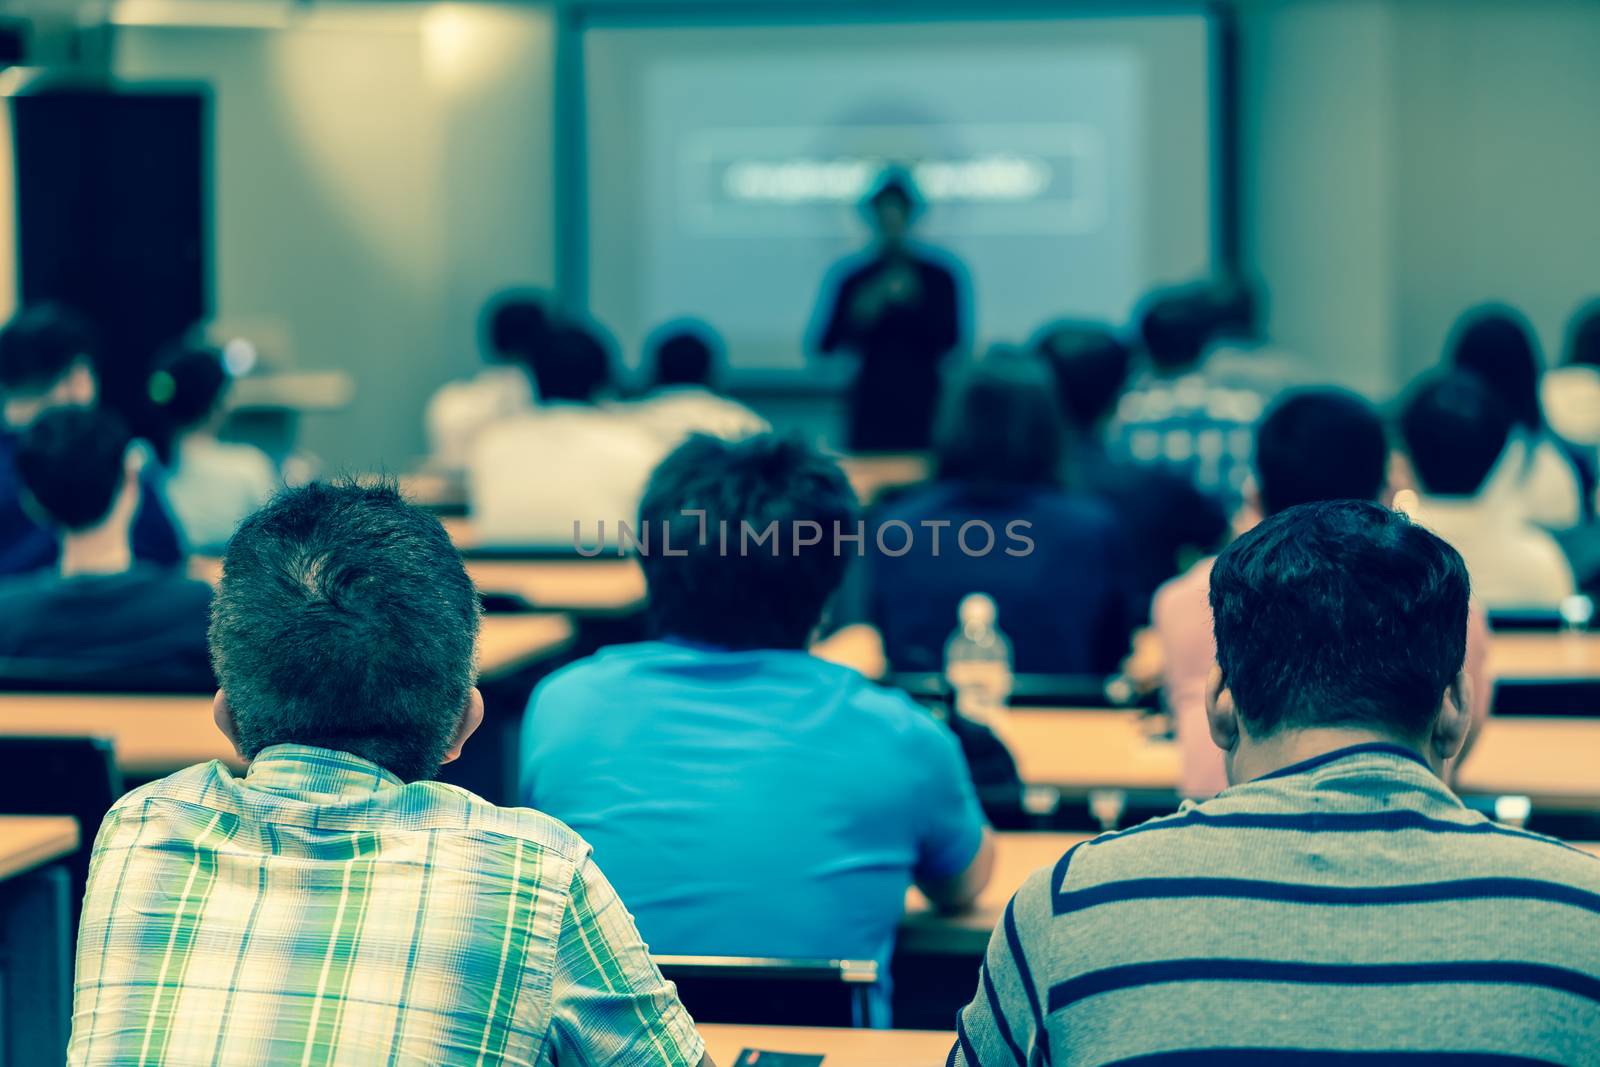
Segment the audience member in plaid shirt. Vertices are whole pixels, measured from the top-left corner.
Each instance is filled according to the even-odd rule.
[[[212,619],[211,644],[222,689],[216,701],[218,723],[252,765],[242,778],[218,763],[195,767],[127,795],[109,814],[96,843],[80,929],[71,1065],[320,1065],[596,1064],[674,1067],[707,1064],[701,1038],[578,835],[531,809],[499,809],[457,788],[426,780],[457,754],[483,715],[472,672],[478,613],[477,595],[440,524],[386,488],[314,485],[285,494],[244,524],[230,544]]]

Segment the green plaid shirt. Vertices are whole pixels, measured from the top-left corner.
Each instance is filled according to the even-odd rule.
[[[562,824],[528,809],[499,809],[455,787],[433,782],[405,784],[376,765],[339,751],[284,745],[264,750],[242,780],[218,762],[191,768],[125,796],[109,814],[98,836],[81,918],[70,1064],[180,1067],[569,1064],[695,1066],[703,1055],[703,1043],[674,992],[649,959],[629,914],[590,860],[588,846]]]

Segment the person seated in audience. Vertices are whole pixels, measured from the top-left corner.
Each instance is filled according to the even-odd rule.
[[[473,683],[479,595],[441,525],[390,487],[314,484],[287,491],[245,521],[228,545],[210,629],[217,674],[216,721],[250,769],[243,776],[214,760],[131,792],[114,806],[100,829],[82,912],[69,1063],[77,1067],[148,1062],[174,1067],[303,1063],[708,1065],[701,1039],[582,839],[544,813],[497,807],[431,776],[456,757],[483,718],[482,700]]]
[[[1229,305],[1220,301],[1217,286],[1197,285],[1156,293],[1147,303],[1138,326],[1148,364],[1121,397],[1107,432],[1110,454],[1121,460],[1166,469],[1188,479],[1230,513],[1238,506],[1248,474],[1250,430],[1266,405],[1266,396],[1259,383],[1221,379],[1208,373],[1206,358],[1213,337],[1233,316]]]
[[[555,326],[534,354],[533,365],[541,406],[486,427],[475,442],[469,473],[469,499],[475,535],[483,545],[557,547],[596,544],[600,522],[609,531],[634,518],[646,479],[666,450],[658,437],[618,408],[602,404],[612,389],[611,357],[597,330],[573,322]],[[604,542],[614,546],[617,539],[607,534]]]
[[[933,481],[904,493],[873,512],[872,530],[903,523],[914,536],[869,537],[864,564],[865,617],[880,631],[888,664],[900,672],[943,672],[944,645],[958,625],[958,606],[969,593],[986,592],[998,606],[997,624],[1011,642],[1015,670],[1028,673],[1103,675],[1114,673],[1128,650],[1132,577],[1118,516],[1100,500],[1065,490],[1060,474],[1065,432],[1048,365],[1031,353],[1000,348],[964,369],[947,392],[935,430]],[[1014,531],[1021,531],[1029,545],[1014,540]]]
[[[271,459],[260,449],[248,444],[222,441],[218,435],[227,416],[225,401],[232,380],[219,351],[210,347],[181,346],[163,355],[149,382],[149,398],[168,428],[162,458],[167,472],[164,486],[167,499],[190,550],[218,552],[242,519],[265,503],[282,483]]]
[[[723,362],[721,341],[706,324],[695,322],[677,322],[660,329],[647,344],[648,361],[652,369],[652,384],[646,397],[635,404],[632,413],[644,419],[669,449],[681,443],[689,434],[698,432],[731,439],[762,432],[770,428],[765,420],[740,403],[716,392],[713,385],[717,369]]]
[[[444,384],[430,397],[424,414],[431,464],[447,472],[467,469],[477,437],[487,425],[531,411],[535,403],[530,373],[532,360],[547,340],[553,326],[540,300],[525,291],[514,290],[498,294],[488,302],[479,321],[487,366],[471,378]]]
[[[1342,389],[1318,388],[1291,391],[1274,404],[1256,429],[1254,456],[1255,478],[1250,509],[1267,517],[1304,503],[1347,499],[1387,503],[1390,450],[1382,417],[1365,399]],[[1182,759],[1179,791],[1185,796],[1204,800],[1228,784],[1222,754],[1212,743],[1205,712],[1206,683],[1217,656],[1208,597],[1214,558],[1206,558],[1159,589],[1152,606],[1153,631],[1160,647],[1165,700],[1172,714]],[[1472,723],[1477,726],[1487,717],[1493,685],[1487,673],[1488,626],[1482,610],[1475,604],[1470,612],[1466,668],[1473,682]]]
[[[0,685],[57,688],[67,685],[203,693],[214,686],[206,638],[211,596],[209,584],[187,577],[181,569],[138,562],[132,551],[131,530],[140,502],[140,473],[146,459],[121,418],[111,411],[86,407],[58,407],[41,414],[24,434],[12,457],[27,510],[61,535],[61,555],[58,567],[0,579]]]
[[[1034,349],[1047,360],[1055,376],[1058,399],[1067,422],[1067,485],[1105,501],[1116,513],[1130,566],[1131,622],[1142,625],[1147,619],[1152,595],[1161,584],[1181,572],[1192,560],[1213,553],[1223,542],[1229,530],[1228,517],[1215,499],[1199,491],[1190,479],[1163,468],[1112,458],[1105,447],[1104,432],[1130,371],[1131,351],[1106,328],[1096,323],[1065,322],[1049,325],[1035,340]]]
[[[1429,377],[1414,389],[1402,413],[1400,426],[1417,491],[1396,500],[1419,521],[1450,542],[1468,561],[1475,592],[1487,609],[1553,608],[1576,591],[1573,570],[1556,539],[1527,519],[1517,480],[1507,475],[1523,462],[1521,453],[1510,446],[1515,424],[1505,405],[1477,375],[1460,372]]]
[[[532,696],[524,725],[521,797],[589,839],[655,953],[876,960],[885,975],[907,888],[914,882],[937,904],[952,911],[968,905],[987,881],[993,856],[988,833],[956,738],[909,698],[806,651],[854,548],[834,538],[857,530],[854,495],[838,466],[798,441],[763,435],[732,442],[696,435],[671,454],[654,474],[640,510],[656,549],[642,557],[657,640],[608,648],[545,679]],[[886,1023],[887,981],[880,983],[873,1022]]]
[[[0,474],[0,576],[53,568],[61,553],[57,536],[24,510],[14,456],[21,435],[42,412],[61,405],[92,405],[99,399],[99,386],[94,364],[92,331],[79,317],[56,305],[40,305],[21,310],[0,332]],[[184,558],[180,540],[161,494],[154,468],[145,468],[132,533],[133,552],[140,561],[160,565],[177,565]]]
[[[1439,776],[1469,731],[1470,682],[1463,672],[1469,597],[1468,568],[1449,544],[1397,513],[1366,501],[1301,504],[1266,519],[1223,551],[1212,570],[1211,593],[1218,656],[1207,694],[1208,723],[1234,785],[1210,801],[1079,845],[1029,878],[1008,905],[988,949],[974,998],[960,1015],[952,1065],[1011,1067],[1024,1063],[1588,1063],[1600,1041],[1600,939],[1600,860],[1557,841],[1497,824],[1464,806]]]
[[[1579,453],[1549,429],[1540,400],[1541,362],[1530,325],[1519,313],[1505,307],[1489,306],[1465,314],[1453,337],[1449,359],[1455,369],[1476,375],[1505,406],[1514,423],[1511,441],[1496,477],[1509,483],[1508,493],[1519,504],[1527,520],[1551,530],[1567,530],[1590,518],[1589,502],[1595,485],[1595,471],[1586,468]]]

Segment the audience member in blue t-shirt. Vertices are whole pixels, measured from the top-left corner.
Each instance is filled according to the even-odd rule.
[[[95,405],[100,388],[94,369],[92,331],[75,315],[51,304],[21,310],[0,332],[0,388],[3,392],[0,433],[0,576],[22,574],[55,566],[61,551],[58,535],[25,509],[16,460],[20,437],[43,411],[56,407]],[[132,540],[134,556],[141,562],[158,566],[175,566],[183,560],[183,550],[151,465],[140,476],[140,501],[133,521]]]
[[[640,510],[655,549],[642,557],[658,641],[608,648],[549,677],[532,696],[523,738],[521,800],[565,822],[588,840],[654,953],[877,960],[885,971],[908,887],[914,882],[941,907],[966,907],[986,883],[993,859],[989,835],[955,736],[904,695],[874,686],[855,671],[814,658],[807,650],[854,545],[835,546],[833,530],[855,528],[854,497],[838,467],[799,442],[763,435],[732,443],[695,435],[654,472]],[[886,1023],[886,981],[880,987],[873,1023]]]
[[[944,644],[957,625],[958,603],[971,592],[987,593],[998,606],[998,625],[1010,639],[1018,672],[1092,675],[1114,673],[1128,650],[1132,579],[1117,515],[1100,500],[1064,490],[1060,475],[1064,428],[1049,367],[1033,353],[1002,348],[966,368],[950,389],[935,431],[935,478],[877,510],[863,570],[865,615],[881,632],[887,661],[895,671],[942,671]]]

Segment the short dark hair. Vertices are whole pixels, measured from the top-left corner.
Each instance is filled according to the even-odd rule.
[[[1566,363],[1600,368],[1600,299],[1595,299],[1586,304],[1574,315],[1567,340]]]
[[[1001,346],[958,371],[942,401],[935,427],[933,446],[937,476],[942,480],[961,480],[980,488],[1059,485],[1064,445],[1064,422],[1055,391],[1055,380],[1047,364],[1031,352]]]
[[[487,303],[482,318],[482,332],[486,348],[496,356],[526,363],[547,337],[551,327],[549,317],[541,301],[527,290],[508,290],[498,294]]]
[[[162,415],[165,426],[172,431],[181,432],[200,424],[210,417],[224,397],[231,383],[221,352],[212,346],[177,345],[163,350],[147,383],[148,400]]]
[[[574,323],[563,323],[552,328],[545,339],[532,355],[532,368],[541,401],[592,401],[611,381],[611,361],[606,342],[596,328]]]
[[[1478,493],[1506,447],[1514,424],[1502,403],[1476,375],[1458,372],[1427,377],[1414,389],[1401,414],[1400,427],[1410,463],[1422,489],[1431,495],[1467,497]]]
[[[838,465],[798,439],[765,433],[733,442],[696,434],[670,454],[654,471],[641,502],[640,522],[657,542],[641,557],[657,632],[731,649],[802,648],[821,619],[826,604],[842,580],[848,560],[835,547],[835,531],[854,534],[857,512],[855,496]],[[802,533],[797,524],[810,522],[822,531],[819,544],[802,545]],[[771,526],[777,532],[758,543]]]
[[[675,323],[659,331],[649,343],[654,386],[710,385],[719,357],[721,342],[711,328],[699,323]]]
[[[1131,354],[1127,346],[1103,325],[1089,322],[1063,321],[1046,326],[1036,337],[1033,346],[1036,352],[1046,360],[1054,374],[1060,406],[1069,423],[1079,432],[1091,430],[1113,411],[1130,374]]]
[[[0,331],[0,387],[10,394],[35,395],[45,393],[66,375],[76,361],[92,358],[95,342],[93,330],[85,319],[66,308],[55,304],[42,304],[22,309]]]
[[[126,475],[128,450],[133,437],[122,417],[104,408],[72,406],[43,411],[23,435],[15,459],[20,482],[34,502],[56,524],[71,532],[100,525],[111,512]]]
[[[1464,562],[1452,546],[1395,511],[1364,501],[1326,501],[1292,507],[1263,521],[1220,553],[1210,575],[1210,595],[1219,667],[1249,734],[1260,739],[1282,730],[1334,726],[1365,726],[1404,739],[1420,739],[1432,723],[1442,696],[1463,667],[1470,582]]]
[[[1383,421],[1371,404],[1356,394],[1336,387],[1292,391],[1274,403],[1256,428],[1254,462],[1263,510],[1270,515],[1302,503],[1343,499],[1376,501],[1387,479],[1388,443]]]
[[[875,209],[884,201],[892,199],[898,201],[906,215],[915,215],[921,208],[921,198],[911,173],[902,166],[891,166],[880,175],[865,201],[865,206]]]
[[[1455,368],[1478,376],[1499,399],[1514,422],[1531,430],[1543,427],[1543,415],[1538,392],[1541,363],[1531,326],[1520,312],[1502,305],[1487,305],[1468,311],[1457,324],[1451,346],[1451,362]]]
[[[214,670],[232,709],[242,753],[249,759],[271,744],[292,743],[346,751],[378,764],[408,782],[435,774],[456,735],[473,681],[480,601],[458,554],[437,518],[405,501],[393,485],[313,484],[283,492],[243,522],[228,544],[209,629]]]
[[[1208,289],[1203,286],[1189,286],[1155,293],[1146,302],[1139,321],[1140,336],[1151,364],[1160,370],[1174,371],[1186,369],[1199,362],[1218,325],[1217,311]]]

